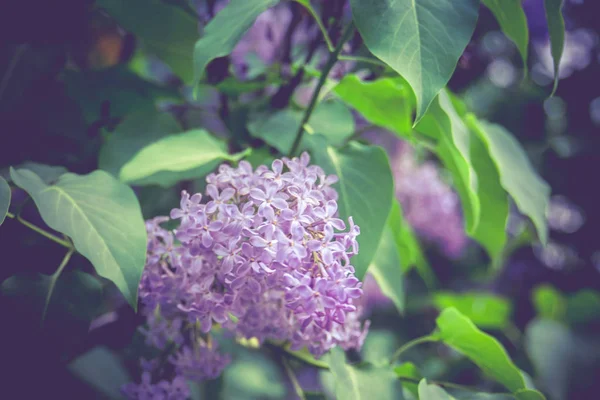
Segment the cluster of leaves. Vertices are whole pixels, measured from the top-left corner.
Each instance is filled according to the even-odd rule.
[[[145,264],[146,242],[144,219],[175,206],[174,196],[181,187],[202,188],[201,179],[223,162],[234,163],[244,159],[256,165],[267,163],[277,155],[294,155],[305,149],[327,173],[338,175],[339,215],[344,220],[351,216],[361,228],[360,253],[352,259],[361,280],[368,271],[402,314],[407,310],[404,280],[413,266],[430,287],[436,282],[415,233],[404,219],[400,205],[394,197],[393,176],[385,150],[361,140],[352,113],[360,114],[370,125],[387,129],[416,147],[426,149],[444,164],[460,197],[467,234],[486,251],[493,267],[501,267],[507,252],[509,206],[511,201],[530,219],[540,243],[545,244],[548,234],[545,214],[550,188],[536,173],[521,145],[505,128],[476,117],[457,96],[445,88],[476,26],[480,6],[477,0],[351,0],[352,20],[342,34],[333,24],[329,29],[308,0],[296,0],[319,24],[329,53],[322,71],[295,63],[290,66],[318,80],[308,106],[268,107],[263,98],[251,105],[238,101],[240,96],[273,85],[280,88],[291,83],[269,70],[250,80],[213,79],[209,66],[228,55],[262,12],[279,3],[275,0],[232,0],[198,33],[198,17],[187,1],[97,0],[94,9],[106,14],[140,41],[143,54],[159,58],[183,84],[176,89],[148,81],[143,55],[125,68],[119,66],[99,71],[64,71],[63,78],[68,94],[79,103],[85,123],[91,126],[103,120],[103,105],[108,101],[118,125],[102,124],[102,146],[97,156],[98,171],[80,176],[59,168],[30,163],[12,168],[0,182],[0,224],[9,216],[66,248],[66,255],[53,276],[13,276],[2,283],[2,293],[18,298],[30,291],[43,294],[38,301],[42,319],[56,315],[67,303],[72,314],[79,312],[76,300],[103,291],[98,277],[79,271],[61,275],[75,251],[89,260],[99,276],[112,282],[135,311],[137,307],[137,287]],[[510,330],[510,306],[503,298],[477,293],[459,295],[438,291],[430,300],[440,312],[434,332],[409,342],[384,360],[349,363],[339,348],[318,362],[303,352],[286,354],[322,370],[322,384],[338,398],[418,398],[422,399],[483,398],[544,399],[544,395],[533,387],[530,378],[513,362],[500,341],[480,329]],[[557,344],[566,355],[573,349],[570,325],[595,319],[581,303],[599,300],[594,294],[582,294],[579,298],[566,300],[551,290],[542,288],[535,294],[540,316],[526,330],[526,349],[543,387],[558,399],[565,395],[565,380],[543,348]],[[504,387],[503,394],[469,394],[454,385],[428,380],[413,363],[396,361],[412,346],[424,342],[443,343],[477,365],[484,375]],[[71,362],[71,369],[109,397],[119,396],[112,388],[127,381],[127,374],[109,351],[96,349]],[[527,64],[528,30],[520,1],[484,0]],[[560,0],[545,0],[556,77],[565,37]],[[44,223],[54,232],[44,230],[21,217],[19,207],[11,202],[12,184],[31,196]],[[210,118],[223,118],[230,135],[225,139],[218,128],[210,128],[195,111],[210,109],[215,98],[228,103],[228,115],[213,114]],[[348,73],[339,82],[328,74],[336,62],[346,59],[374,66],[367,81],[358,73]],[[342,56],[343,46],[357,27],[367,57]],[[242,356],[225,377],[251,372]],[[107,381],[99,381],[90,365],[115,372]],[[275,399],[284,395],[278,388],[266,393],[256,395]],[[163,208],[158,193],[170,193]],[[96,317],[84,309],[82,319]],[[181,116],[172,111],[179,106],[185,110]],[[256,382],[269,380],[257,375]]]

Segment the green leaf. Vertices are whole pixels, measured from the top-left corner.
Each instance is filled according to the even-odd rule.
[[[386,330],[370,329],[368,334],[361,349],[362,360],[363,360],[372,364],[377,365],[389,364],[390,358],[398,346],[398,340],[392,331]]]
[[[181,180],[200,178],[207,174],[224,161],[237,161],[247,154],[249,150],[233,155],[228,154],[226,143],[218,140],[203,130],[192,130],[179,134],[167,136],[144,147],[120,169],[119,178],[124,182],[141,185],[150,184],[157,184],[163,186],[170,186]]]
[[[137,289],[146,258],[146,231],[139,204],[132,190],[104,171],[95,171],[87,175],[65,174],[53,185],[47,185],[33,172],[22,169],[16,170],[11,168],[10,174],[15,184],[22,188],[33,198],[45,223],[51,228],[67,235],[72,239],[77,251],[90,260],[94,266],[98,274],[114,282],[134,309],[137,309]]]
[[[222,395],[223,399],[251,400],[256,399],[280,399],[285,398],[286,390],[281,372],[275,364],[271,360],[260,353],[256,352],[237,354],[236,361],[226,368],[223,375],[224,381],[224,387]]]
[[[419,400],[452,400],[452,397],[443,389],[437,385],[427,383],[426,379],[422,379],[419,383],[418,388]]]
[[[394,366],[394,371],[399,378],[410,378],[418,380],[422,378],[422,375],[414,364],[410,362],[406,362],[399,365]],[[415,383],[407,382],[403,382],[403,387],[415,396],[418,396],[418,385]]]
[[[527,69],[527,61],[528,53],[529,33],[526,16],[522,7],[521,0],[482,0],[485,5],[490,9],[496,18],[502,30],[505,34],[517,47],[523,61],[525,72]]]
[[[10,187],[4,178],[0,175],[0,227],[4,221],[7,214],[8,213],[11,200],[11,189]]]
[[[264,11],[278,3],[278,0],[232,0],[211,20],[205,28],[203,36],[196,42],[193,52],[194,78],[193,87],[197,86],[208,63],[212,60],[219,57],[225,56],[231,53],[237,43],[245,33],[253,24],[257,17]]]
[[[248,123],[247,127],[252,136],[263,140],[283,154],[289,154],[297,131],[302,119],[302,112],[290,109],[286,109],[276,112],[266,117],[260,115],[255,117]]]
[[[545,319],[536,319],[528,325],[525,334],[525,348],[535,368],[537,376],[542,387],[546,389],[553,399],[566,399],[568,389],[570,372],[572,368],[570,361],[572,352],[575,350],[575,343],[571,333],[568,328],[559,322]]]
[[[524,379],[518,368],[513,364],[506,351],[496,339],[478,329],[471,320],[452,307],[444,310],[436,320],[439,331],[438,336],[449,346],[462,353],[482,369],[487,374],[505,386],[513,392],[526,388]]]
[[[546,218],[546,210],[549,201],[550,187],[536,172],[518,141],[508,132],[502,126],[481,121],[477,121],[473,115],[467,115],[466,119],[468,124],[479,136],[485,144],[499,172],[501,184],[514,200],[521,213],[531,218],[536,229],[541,242],[546,245],[548,234],[548,230]]]
[[[71,320],[86,324],[85,331],[87,330],[89,322],[96,316],[102,302],[102,286],[98,279],[88,274],[78,271],[68,271],[61,274],[55,283],[51,276],[40,274],[32,275],[15,275],[5,280],[0,287],[2,294],[20,303],[20,307],[25,305],[26,309],[34,316],[36,325],[42,319],[45,309],[46,313],[45,319],[54,326],[59,324],[64,329],[66,322]],[[51,296],[47,295],[52,290]]]
[[[554,62],[554,83],[552,93],[553,95],[558,87],[558,83],[560,79],[559,74],[560,61],[563,53],[565,41],[565,22],[562,14],[563,0],[544,0],[548,29],[550,37],[551,52]]]
[[[360,227],[362,233],[358,237],[359,253],[350,260],[355,267],[357,278],[362,279],[375,254],[392,206],[393,190],[393,179],[386,153],[382,148],[353,142],[340,149],[336,149],[326,143],[324,137],[320,135],[308,135],[311,141],[310,147],[312,151],[312,162],[321,167],[329,174],[334,174],[338,176],[339,182],[332,186],[338,191],[338,207],[339,217],[347,222],[349,217],[353,218],[354,223]]]
[[[392,207],[389,215],[387,224],[393,235],[400,259],[400,264],[403,272],[406,273],[414,266],[417,271],[428,287],[431,288],[436,285],[436,279],[434,274],[424,255],[418,240],[411,227],[403,217],[401,206],[399,202],[394,199],[392,203]]]
[[[471,163],[470,147],[471,143],[471,134],[456,111],[447,92],[442,91],[433,103],[427,113],[416,127],[416,130],[437,140],[437,153],[444,164],[452,174],[456,189],[460,196],[465,218],[466,229],[469,234],[473,233],[479,222],[480,214],[480,205],[477,193],[477,177]]]
[[[375,255],[370,264],[368,271],[375,279],[384,295],[391,299],[396,307],[399,313],[403,313],[405,297],[403,272],[400,263],[400,259],[394,237],[390,227],[386,226],[383,231],[380,242]]]
[[[369,364],[358,366],[347,364],[343,350],[337,347],[331,350],[329,361],[330,369],[335,379],[335,393],[337,399],[352,400],[375,399],[382,400],[403,399],[402,392],[402,388],[400,383],[391,367],[387,366],[381,367],[375,367]]]
[[[480,208],[480,214],[479,223],[470,236],[483,246],[491,257],[493,263],[500,261],[505,246],[507,242],[507,228],[509,213],[509,196],[502,186],[499,171],[479,136],[472,134],[471,139],[471,156],[472,166],[476,173],[478,182],[477,191]]]
[[[496,295],[487,293],[479,293],[475,292],[458,294],[450,292],[438,292],[433,297],[433,301],[436,306],[442,310],[446,308],[453,307],[470,319],[473,323],[482,328],[495,328],[500,329],[506,326],[509,321],[511,310],[511,305],[509,301]]]
[[[567,310],[567,301],[562,294],[551,286],[547,285],[540,285],[535,288],[532,295],[532,300],[538,316],[542,318],[560,321],[564,320]]]
[[[319,134],[326,138],[328,143],[337,147],[343,145],[348,138],[355,132],[355,126],[353,116],[349,109],[342,103],[338,101],[323,101],[316,106],[307,124],[307,129],[310,133],[305,134],[301,148],[306,147],[307,141],[306,136],[311,133]],[[304,111],[285,109],[276,112],[265,118],[264,115],[258,115],[246,126],[253,137],[261,139],[278,150],[283,154],[289,154],[303,116]]]
[[[68,366],[70,372],[96,389],[109,398],[117,400],[124,398],[120,390],[123,385],[132,381],[126,370],[117,356],[110,349],[103,347],[96,347],[71,362]]]
[[[142,149],[150,144],[158,141],[164,137],[181,131],[181,127],[172,115],[168,113],[159,113],[155,111],[143,111],[129,115],[117,126],[115,130],[108,138],[100,150],[99,159],[99,168],[105,170],[118,177],[123,166],[128,162]]]
[[[198,21],[180,8],[161,0],[97,0],[96,5],[103,8],[125,29],[133,33],[141,40],[144,47],[147,51],[154,54],[168,65],[174,73],[188,83],[193,77],[193,67],[191,57],[196,40],[199,36],[198,27]]]
[[[320,102],[315,108],[307,124],[313,131],[326,137],[329,143],[334,146],[342,146],[350,136],[354,135],[355,129],[355,124],[353,115],[349,108],[340,101],[332,100]]]
[[[26,169],[30,170],[40,177],[45,183],[50,184],[55,182],[62,175],[68,172],[68,170],[61,166],[53,166],[32,162],[23,162],[14,168],[21,169]],[[5,168],[0,175],[4,177],[10,183],[12,180],[10,176],[9,168]]]
[[[342,100],[362,114],[365,119],[371,123],[388,129],[402,137],[410,136],[412,129],[412,117],[413,105],[412,92],[405,80],[400,77],[392,78],[383,78],[373,81],[361,81],[358,76],[350,74],[345,76],[335,87],[334,91]]]
[[[362,36],[367,47],[373,54],[388,64],[409,82],[414,92],[417,102],[417,121],[424,115],[427,109],[436,96],[449,80],[460,57],[472,36],[477,20],[480,0],[375,0],[369,1],[351,0],[352,12],[355,23]]]
[[[523,389],[514,393],[515,398],[518,400],[546,400],[545,396],[541,393],[535,390],[531,389]]]

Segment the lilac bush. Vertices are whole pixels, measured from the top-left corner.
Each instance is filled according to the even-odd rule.
[[[149,240],[147,263],[140,285],[139,294],[147,321],[146,337],[147,343],[161,350],[172,344],[178,350],[169,358],[178,376],[196,380],[216,378],[231,359],[218,353],[216,340],[209,334],[214,325],[218,325],[240,338],[256,338],[261,344],[268,340],[289,343],[292,351],[306,347],[317,358],[336,345],[345,349],[360,348],[366,335],[369,323],[360,322],[361,309],[355,303],[362,294],[361,282],[355,277],[351,259],[359,250],[356,238],[360,230],[350,217],[347,224],[337,217],[337,192],[330,186],[337,181],[337,177],[325,174],[319,166],[309,165],[309,155],[305,153],[299,158],[275,160],[271,169],[263,165],[254,170],[248,162],[242,161],[237,168],[222,164],[217,173],[207,176],[206,195],[182,192],[180,207],[172,210],[170,217],[180,221],[179,227],[170,232],[159,225],[167,221],[168,217],[158,217],[146,222]]]

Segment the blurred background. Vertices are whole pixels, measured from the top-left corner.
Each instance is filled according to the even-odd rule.
[[[377,362],[408,339],[432,328],[438,308],[462,303],[473,319],[503,342],[521,368],[535,376],[552,399],[592,399],[600,389],[600,231],[600,190],[596,189],[600,161],[600,31],[597,0],[565,0],[566,40],[557,93],[550,98],[553,70],[542,0],[523,0],[530,31],[529,68],[523,65],[515,46],[502,34],[492,14],[483,6],[474,37],[464,53],[449,86],[478,115],[505,126],[520,140],[541,175],[553,187],[548,216],[551,233],[548,247],[530,245],[521,228],[523,221],[515,210],[509,229],[512,237],[502,265],[490,272],[485,254],[464,235],[458,200],[448,184],[448,177],[432,157],[391,139],[385,131],[368,132],[365,137],[388,148],[396,179],[396,191],[409,220],[422,241],[429,267],[436,278],[437,295],[426,301],[426,271],[411,271],[406,280],[407,310],[399,317],[391,302],[380,293],[374,281],[367,276],[365,305],[373,325],[360,358]],[[30,162],[59,166],[76,173],[86,173],[98,168],[98,155],[107,135],[117,127],[124,116],[154,105],[154,99],[161,98],[161,109],[173,115],[184,128],[200,125],[226,137],[235,129],[224,120],[211,93],[201,102],[191,102],[190,91],[165,65],[144,52],[137,38],[87,1],[9,2],[0,15],[0,173],[5,175],[8,167]],[[96,318],[92,324],[75,317],[78,305],[71,305],[41,332],[29,312],[28,305],[2,298],[2,359],[13,378],[3,377],[15,391],[14,398],[32,398],[30,393],[44,390],[65,398],[105,398],[105,394],[90,388],[73,369],[63,367],[100,345],[122,356],[126,366],[134,365],[132,338],[142,322],[107,281],[101,281],[102,295],[97,299]],[[10,219],[0,229],[1,281],[17,273],[52,273],[62,256],[63,250]],[[225,398],[285,398],[286,388],[279,369],[269,360],[244,350],[219,384]],[[469,385],[478,382],[473,367],[446,349],[432,347],[413,351],[409,355],[427,376]],[[179,189],[136,188],[146,218],[164,214],[177,205]],[[254,28],[254,34],[271,35],[290,21],[273,12],[259,22],[268,28]],[[300,377],[305,387],[318,386],[319,372],[308,368]],[[31,202],[23,205],[23,217],[41,225],[41,220]],[[71,266],[92,272],[92,267],[80,256],[75,256]],[[24,202],[25,194],[14,190],[14,205]],[[202,11],[208,2],[198,1],[188,6]],[[490,296],[459,297],[455,294],[484,293]],[[202,183],[192,182],[190,187],[202,188]],[[213,63],[216,77],[221,69]],[[111,370],[109,363],[99,368]]]

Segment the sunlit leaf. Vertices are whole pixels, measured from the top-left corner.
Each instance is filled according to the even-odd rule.
[[[144,147],[120,169],[119,177],[122,181],[134,184],[157,184],[163,186],[170,186],[181,180],[200,178],[212,171],[217,165],[224,161],[239,161],[248,151],[232,155],[228,153],[226,143],[218,140],[203,130],[194,130],[167,136]]]
[[[495,163],[498,170],[502,186],[514,200],[520,211],[531,219],[537,231],[538,237],[543,244],[547,243],[548,233],[546,210],[549,201],[550,187],[536,172],[519,142],[502,126],[482,121],[477,121],[473,115],[468,115],[466,119],[470,128],[478,134],[485,144],[492,159]]]
[[[402,380],[402,378],[411,378],[414,380],[418,380],[422,378],[422,376],[418,369],[412,362],[406,362],[399,365],[394,366],[394,371],[398,377]],[[406,381],[408,382],[403,382],[403,387],[413,394],[413,395],[418,396],[418,384],[410,382]]]
[[[91,261],[99,275],[113,281],[134,309],[137,309],[137,289],[146,258],[146,231],[139,204],[132,190],[104,171],[96,171],[86,175],[64,174],[54,185],[47,185],[33,172],[23,169],[11,169],[11,176],[14,182],[32,197],[45,223],[54,230],[64,233],[72,239],[76,250]]]
[[[128,115],[116,128],[103,145],[100,150],[99,159],[99,168],[105,170],[118,177],[122,167],[126,164],[141,150],[145,147],[167,136],[181,131],[181,127],[172,115],[168,113],[159,113],[155,111],[142,111]]]
[[[453,307],[470,319],[473,323],[482,328],[495,328],[500,329],[504,327],[509,321],[511,310],[511,303],[506,299],[495,295],[482,292],[472,292],[459,294],[450,292],[437,292],[433,297],[433,301],[436,306],[442,310],[446,308]]]
[[[410,88],[404,79],[399,77],[393,78],[383,78],[373,81],[361,81],[358,76],[350,74],[345,76],[334,88],[335,93],[345,102],[358,111],[366,120],[375,125],[386,128],[402,137],[410,136],[412,129],[413,96]]]
[[[202,75],[208,63],[213,59],[230,54],[239,40],[252,25],[258,16],[263,12],[277,3],[279,0],[233,0],[214,16],[204,30],[203,36],[196,42],[193,52],[194,78],[194,88],[199,83]]]
[[[449,80],[463,51],[471,39],[477,20],[480,0],[375,0],[371,1],[351,0],[352,14],[357,27],[368,49],[376,56],[396,70],[411,86],[417,99],[417,121],[422,117],[435,97]]]
[[[552,320],[562,321],[565,317],[567,310],[567,306],[565,297],[561,293],[551,286],[547,285],[539,285],[533,291],[532,298],[533,304],[539,317]]]
[[[477,193],[477,177],[472,165],[470,148],[471,142],[471,135],[469,130],[465,125],[455,109],[447,93],[443,91],[435,100],[426,114],[417,126],[416,130],[437,140],[437,152],[445,166],[449,169],[452,174],[455,186],[461,198],[465,220],[466,229],[469,233],[473,232],[479,223],[480,213],[480,205]]]
[[[471,320],[452,307],[444,310],[436,320],[439,331],[437,335],[447,345],[462,353],[482,369],[485,373],[504,385],[512,392],[527,389],[523,376],[520,371],[512,362],[506,351],[496,339],[478,329]]]

